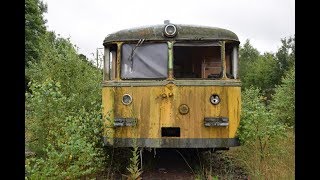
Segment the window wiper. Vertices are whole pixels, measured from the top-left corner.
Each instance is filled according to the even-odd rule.
[[[140,46],[144,41],[146,39],[139,39],[138,43],[136,44],[134,48],[133,47],[130,55],[128,58],[128,61],[131,61],[131,71],[133,68],[133,58],[136,48]]]

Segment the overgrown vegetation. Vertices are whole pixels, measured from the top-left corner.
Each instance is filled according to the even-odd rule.
[[[275,54],[267,53],[262,55],[255,49],[250,44],[248,40],[240,50],[240,72],[243,83],[242,94],[242,110],[240,127],[238,133],[242,145],[234,150],[229,152],[229,155],[234,157],[236,162],[242,165],[247,171],[250,178],[257,179],[294,179],[294,171],[295,165],[294,159],[295,153],[294,149],[295,145],[294,140],[295,102],[295,38],[281,39],[282,45]]]
[[[129,180],[139,180],[143,178],[141,176],[143,172],[140,167],[141,164],[140,161],[141,156],[140,158],[138,147],[134,147],[132,150],[132,157],[130,158],[130,162],[129,167],[127,167],[128,172],[129,170],[129,175],[127,175],[128,179]]]
[[[25,119],[26,125],[26,145],[31,151],[35,153],[34,157],[26,159],[26,167],[27,177],[31,179],[41,179],[45,178],[56,179],[75,179],[92,175],[104,170],[105,164],[108,157],[103,148],[102,143],[100,138],[102,134],[101,99],[101,93],[100,82],[102,78],[101,70],[96,68],[79,56],[74,46],[68,39],[57,37],[54,32],[50,32],[46,30],[43,15],[46,10],[46,6],[43,2],[36,0],[26,0],[26,7],[26,78],[27,82]]]
[[[31,135],[27,145],[37,154],[36,158],[28,159],[27,164],[31,179],[42,177],[55,177],[59,179],[68,178],[76,178],[80,176],[88,175],[102,170],[104,163],[104,155],[100,139],[98,138],[102,130],[102,126],[100,105],[92,103],[92,106],[97,108],[87,111],[84,106],[68,111],[64,111],[68,108],[68,104],[75,99],[68,98],[61,93],[59,83],[55,83],[51,80],[46,80],[43,84],[31,83],[30,88],[33,94],[27,94],[27,103],[30,107],[26,125]]]
[[[285,131],[285,126],[279,121],[275,118],[275,114],[268,110],[264,103],[263,104],[264,97],[260,95],[260,89],[258,88],[251,87],[245,91],[242,95],[242,108],[243,106],[241,117],[242,121],[239,130],[239,137],[243,145],[251,146],[254,150],[255,154],[258,154],[260,158],[261,163],[267,154],[266,150],[268,146],[272,146],[273,139],[283,136]]]
[[[227,154],[228,156],[233,157],[234,164],[238,164],[245,169],[250,179],[295,179],[295,147],[294,134],[293,130],[289,128],[285,133],[285,137],[278,137],[274,138],[268,142],[269,146],[266,147],[264,151],[264,157],[261,161],[260,153],[256,153],[257,147],[259,143],[253,144],[245,144],[239,147],[230,150]]]
[[[25,35],[26,107],[25,113],[26,135],[26,145],[36,156],[26,158],[26,165],[27,179],[78,179],[82,177],[91,177],[107,168],[114,172],[123,171],[123,167],[128,167],[131,179],[139,179],[142,172],[139,168],[139,159],[138,148],[134,148],[132,152],[123,150],[103,149],[100,138],[102,131],[101,102],[101,93],[100,82],[102,78],[102,72],[88,61],[86,57],[77,53],[76,46],[72,44],[68,38],[57,37],[55,33],[46,30],[43,14],[47,12],[47,6],[40,0],[26,0],[25,5],[26,22],[25,27]],[[240,74],[243,84],[241,125],[238,134],[243,145],[227,154],[233,157],[236,162],[246,169],[250,177],[257,179],[294,179],[294,166],[295,86],[295,37],[281,39],[282,45],[276,53],[266,53],[262,55],[247,40],[240,49]],[[112,161],[113,157],[117,157],[117,161]]]
[[[270,106],[272,107],[270,107],[272,111],[276,116],[277,120],[278,120],[282,122],[291,127],[294,127],[295,123],[295,71],[295,67],[293,66],[292,68],[287,71],[282,80],[282,84],[277,86],[275,89],[275,93],[273,96],[273,100]]]
[[[236,163],[231,155],[229,155],[224,152],[218,151],[210,154],[210,153],[211,152],[207,151],[200,154],[196,153],[200,161],[200,167],[196,168],[196,172],[195,179],[204,180],[209,179],[207,180],[220,179],[247,179],[247,175],[243,169],[241,168],[240,163]],[[209,165],[210,161],[211,158],[211,167]],[[210,168],[211,168],[211,172],[210,173]]]

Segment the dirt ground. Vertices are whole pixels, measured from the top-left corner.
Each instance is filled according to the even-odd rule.
[[[173,149],[167,149],[163,150],[158,150],[156,156],[153,157],[145,153],[147,159],[148,158],[153,158],[153,160],[151,160],[151,167],[145,167],[146,170],[144,172],[142,176],[142,179],[159,180],[170,180],[174,179],[181,180],[190,180],[194,179],[194,175],[192,171],[192,170],[183,159],[179,153]]]
[[[141,179],[150,180],[170,180],[175,179],[179,180],[198,179],[204,179],[205,175],[205,171],[200,168],[205,166],[209,170],[209,161],[203,160],[210,157],[210,154],[207,152],[202,153],[198,151],[194,150],[188,151],[190,150],[168,149],[161,150],[157,150],[157,154],[153,157],[150,157],[150,154],[144,153],[145,158],[150,158],[143,162],[149,162],[149,164],[145,164],[144,171]],[[223,151],[221,152],[216,152],[212,154],[212,170],[213,178],[224,179],[249,179],[243,169],[235,165],[230,157],[226,156]],[[152,158],[152,160],[149,159]]]

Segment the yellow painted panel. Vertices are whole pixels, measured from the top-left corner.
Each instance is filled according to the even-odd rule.
[[[180,127],[180,138],[233,138],[239,125],[240,119],[240,87],[218,86],[175,86],[173,83],[166,86],[144,87],[104,87],[103,92],[104,110],[104,114],[107,114],[108,110],[112,109],[112,100],[107,99],[113,97],[111,89],[115,89],[114,98],[114,117],[131,118],[138,118],[137,126],[133,127],[116,127],[114,137],[123,138],[161,138],[161,127]],[[229,117],[229,126],[225,127],[204,127],[204,117],[221,117]],[[122,104],[121,99],[124,94],[130,94],[134,101],[129,105]],[[222,101],[217,105],[210,104],[210,96],[217,93]],[[189,108],[189,113],[184,115],[180,114],[178,109],[181,104],[186,104]],[[105,131],[106,135],[109,132]]]
[[[112,145],[113,143],[114,133],[115,133],[113,125],[114,115],[114,89],[111,87],[107,88],[103,88],[102,91],[102,98],[103,114],[104,124],[103,122],[104,128],[104,134],[107,138],[107,142]]]

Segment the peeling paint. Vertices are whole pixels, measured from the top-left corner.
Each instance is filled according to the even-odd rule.
[[[167,41],[178,40],[217,40],[236,41],[238,42],[239,40],[236,34],[230,30],[214,27],[189,25],[175,24],[177,27],[178,34],[172,38],[165,37],[163,34],[163,30],[166,25],[158,25],[141,27],[122,30],[108,35],[104,40],[104,45],[112,42],[123,41],[135,41],[140,39],[144,39],[148,41],[151,40],[163,40]]]

